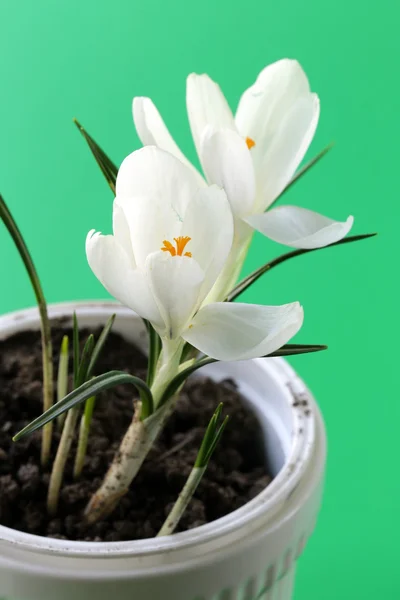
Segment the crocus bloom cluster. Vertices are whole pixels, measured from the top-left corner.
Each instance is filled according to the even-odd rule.
[[[205,354],[219,360],[235,360],[267,355],[284,345],[300,329],[303,319],[303,310],[297,302],[280,306],[264,306],[236,303],[203,303],[215,283],[231,251],[234,233],[232,212],[225,191],[216,185],[206,186],[193,169],[171,154],[156,147],[148,146],[131,154],[124,160],[118,173],[113,211],[113,235],[102,235],[91,230],[87,238],[86,248],[88,261],[93,271],[104,286],[114,297],[152,323],[169,353],[186,341]]]
[[[294,60],[284,59],[268,66],[260,73],[255,83],[242,94],[235,117],[218,85],[206,75],[190,74],[187,81],[187,109],[194,142],[207,182],[219,184],[225,189],[233,211],[237,228],[243,227],[243,223],[259,231],[274,241],[296,248],[317,248],[336,242],[349,232],[354,221],[350,215],[345,222],[335,221],[312,211],[294,206],[279,206],[270,208],[290,182],[301,162],[312,140],[318,123],[320,108],[318,96],[311,92],[308,80],[300,65]],[[190,164],[171,136],[155,106],[149,98],[139,97],[133,100],[133,115],[138,134],[143,144],[154,144],[173,154],[186,164]],[[243,232],[239,229],[238,242],[243,243]]]

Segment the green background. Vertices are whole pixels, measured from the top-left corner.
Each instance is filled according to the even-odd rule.
[[[84,239],[89,228],[110,232],[112,196],[71,120],[76,115],[118,164],[127,153],[140,146],[131,119],[131,100],[134,95],[152,96],[185,153],[196,159],[185,114],[185,78],[190,71],[207,72],[220,83],[232,107],[263,66],[284,56],[299,59],[321,99],[321,121],[309,156],[334,139],[336,148],[290,193],[290,201],[339,219],[355,215],[354,233],[379,231],[377,238],[354,245],[321,251],[278,267],[250,290],[246,300],[276,304],[300,299],[305,308],[305,324],[296,341],[307,343],[328,343],[330,351],[291,360],[319,400],[329,431],[329,456],[325,500],[317,530],[301,560],[295,598],[301,600],[399,599],[400,595],[398,572],[399,496],[399,419],[397,335],[398,288],[397,233],[399,220],[398,167],[399,116],[398,79],[398,35],[399,5],[393,0],[381,0],[375,8],[360,0],[338,0],[334,3],[291,0],[284,2],[207,0],[88,1],[2,0],[0,6],[0,187],[26,237],[40,273],[48,301],[107,297],[105,292],[89,270],[84,254]],[[4,229],[0,226],[0,311],[5,312],[33,305],[34,298],[20,261]],[[259,236],[251,248],[246,272],[283,250]]]

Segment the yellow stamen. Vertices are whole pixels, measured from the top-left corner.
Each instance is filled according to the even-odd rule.
[[[181,256],[192,257],[192,252],[187,252],[183,253],[186,246],[191,239],[189,236],[181,236],[174,239],[176,245],[176,249],[172,243],[167,240],[163,240],[163,247],[160,249],[165,252],[170,252],[171,256]]]
[[[249,150],[256,145],[254,140],[252,138],[248,137],[246,137],[246,143],[248,147]]]

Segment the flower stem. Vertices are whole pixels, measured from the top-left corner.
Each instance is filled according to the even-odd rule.
[[[176,398],[172,398],[151,416],[144,420],[140,420],[141,403],[137,404],[133,420],[124,437],[117,453],[101,486],[94,495],[86,508],[85,515],[88,523],[92,523],[109,515],[114,509],[120,498],[126,494],[130,485],[137,474],[154,442],[174,408]]]
[[[223,407],[223,403],[220,403],[210,420],[197,455],[195,463],[183,488],[175,504],[158,534],[158,536],[163,536],[172,534],[175,529],[195,492],[206,470],[210,460],[220,440],[228,421],[229,417],[227,416],[221,421],[221,415]]]
[[[158,537],[169,535],[173,533],[181,518],[195,492],[208,466],[202,467],[194,467],[192,470],[175,504],[172,509],[158,534]]]
[[[53,465],[49,485],[47,500],[47,505],[48,513],[52,516],[56,515],[59,499],[59,494],[64,473],[65,466],[69,453],[73,439],[77,421],[79,414],[79,407],[73,407],[67,414],[56,456]]]
[[[133,419],[101,486],[90,500],[85,512],[87,522],[92,523],[107,516],[113,511],[121,497],[127,493],[128,489],[143,463],[154,442],[163,428],[165,423],[175,407],[177,396],[173,394],[161,407],[159,403],[169,382],[175,377],[179,370],[179,365],[184,343],[182,339],[177,343],[163,339],[163,348],[159,360],[159,365],[156,370],[156,376],[151,387],[154,403],[154,412],[144,419],[142,413],[143,408],[141,402],[137,403]]]

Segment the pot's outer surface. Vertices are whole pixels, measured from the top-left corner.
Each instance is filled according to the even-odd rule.
[[[107,600],[114,597],[120,600],[249,600],[291,600],[296,561],[314,527],[321,501],[326,452],[325,429],[317,406],[309,391],[290,366],[282,359],[274,358],[232,363],[217,363],[202,370],[216,380],[229,377],[234,379],[251,406],[258,415],[264,430],[266,449],[275,478],[268,488],[246,505],[221,519],[195,529],[164,538],[126,542],[95,543],[55,540],[26,534],[0,526],[0,599],[5,600]],[[141,321],[132,312],[117,304],[100,302],[82,302],[50,306],[50,317],[71,319],[73,311],[77,312],[81,327],[103,324],[113,312],[117,313],[114,330],[145,348],[146,334]],[[0,317],[0,340],[22,330],[40,328],[37,309],[30,309]]]

